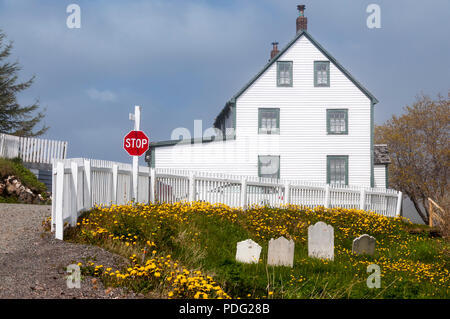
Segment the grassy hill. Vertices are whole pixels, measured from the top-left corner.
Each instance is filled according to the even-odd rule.
[[[79,221],[78,226],[67,231],[67,240],[98,245],[129,258],[131,264],[125,269],[106,269],[92,261],[81,263],[83,274],[97,276],[108,286],[122,286],[144,293],[150,292],[171,298],[412,298],[449,298],[450,271],[449,243],[441,238],[430,238],[427,232],[410,233],[408,229],[419,227],[399,218],[390,218],[358,210],[316,208],[315,210],[294,206],[280,208],[254,207],[247,210],[233,209],[223,205],[196,202],[186,203],[148,205],[132,204],[121,206],[99,207],[86,213]],[[309,258],[307,248],[307,227],[321,220],[333,226],[335,235],[335,260],[331,261]],[[294,268],[266,266],[268,241],[281,235],[295,240]],[[251,238],[263,247],[259,264],[243,264],[235,261],[236,243]],[[377,239],[375,256],[359,256],[352,254],[352,240],[363,234],[369,234]],[[366,267],[371,264],[378,264],[381,269],[381,288],[368,288],[366,282],[369,274]]]

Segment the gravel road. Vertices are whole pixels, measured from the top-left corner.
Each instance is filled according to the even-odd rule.
[[[91,277],[84,277],[81,282],[81,288],[68,288],[66,282],[68,273],[65,272],[67,266],[88,259],[105,266],[117,268],[126,263],[123,258],[108,252],[98,247],[76,244],[56,240],[52,234],[44,232],[42,226],[43,220],[51,215],[51,206],[37,205],[7,204],[0,204],[0,298],[105,298],[109,299],[128,298],[141,298],[131,292],[127,292],[123,289],[105,289],[101,282]]]

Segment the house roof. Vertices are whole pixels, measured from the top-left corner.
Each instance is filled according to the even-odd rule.
[[[226,103],[224,107],[216,118],[214,122],[214,127],[224,114],[228,111],[230,104],[234,104],[237,98],[259,78],[272,64],[276,62],[279,57],[285,52],[299,39],[304,36],[323,54],[353,83],[371,100],[373,104],[377,104],[379,101],[359,82],[326,50],[305,30],[304,30],[296,34],[296,35],[279,53],[264,66],[263,69],[259,72],[247,83]]]
[[[378,144],[374,145],[374,165],[390,164],[391,162],[391,160],[389,154],[388,148],[386,144]]]

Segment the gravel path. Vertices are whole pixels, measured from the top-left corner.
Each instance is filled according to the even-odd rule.
[[[122,289],[105,289],[101,282],[91,277],[83,277],[81,283],[81,288],[67,288],[66,279],[67,274],[65,270],[68,265],[88,259],[105,266],[117,268],[127,263],[123,258],[106,251],[98,247],[76,244],[56,240],[52,234],[43,232],[42,221],[51,215],[51,206],[12,204],[0,204],[0,298],[134,298],[141,298]]]

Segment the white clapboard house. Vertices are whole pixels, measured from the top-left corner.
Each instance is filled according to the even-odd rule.
[[[295,37],[280,51],[274,42],[269,62],[227,102],[215,120],[214,127],[218,133],[215,137],[191,138],[151,143],[147,157],[152,167],[190,170],[306,181],[319,183],[353,185],[367,187],[387,187],[387,167],[389,160],[385,144],[376,148],[373,141],[374,127],[374,107],[379,101],[359,82],[307,32],[307,19],[304,15],[304,6],[298,6],[300,13],[296,21],[297,29]]]

